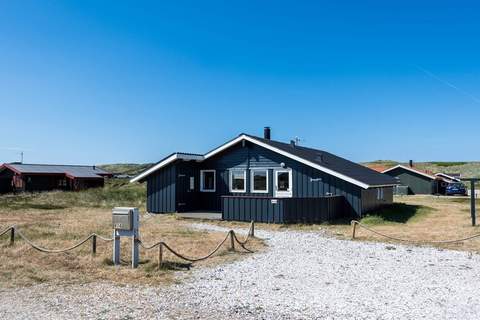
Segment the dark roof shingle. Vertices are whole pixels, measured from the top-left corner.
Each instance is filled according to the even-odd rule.
[[[100,178],[104,175],[109,175],[110,173],[98,167],[91,166],[69,165],[56,165],[34,164],[23,164],[13,163],[6,166],[10,167],[19,172],[23,174],[64,174],[74,178]]]
[[[248,135],[248,136],[261,142],[301,158],[319,165],[323,167],[371,186],[384,185],[392,185],[397,184],[397,181],[389,175],[383,174],[369,168],[322,150],[314,149],[301,146],[293,146],[290,144]]]

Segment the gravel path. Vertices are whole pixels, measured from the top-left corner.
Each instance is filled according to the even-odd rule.
[[[104,283],[71,286],[62,288],[44,285],[21,289],[6,289],[0,291],[0,319],[28,318],[33,319],[75,319],[82,318],[107,319],[156,318],[163,319],[192,318],[209,319],[295,319],[316,318],[325,319],[480,319],[480,256],[462,252],[415,247],[346,241],[330,238],[319,232],[267,232],[257,230],[257,236],[266,238],[270,248],[265,252],[252,255],[241,261],[209,269],[195,269],[184,282],[167,288],[132,286],[120,286]],[[218,229],[218,227],[196,224],[197,228]]]

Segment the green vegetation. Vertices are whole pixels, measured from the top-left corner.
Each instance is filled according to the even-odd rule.
[[[141,208],[145,208],[146,195],[145,184],[141,184],[131,183],[127,180],[121,179],[112,179],[107,181],[104,188],[95,188],[76,192],[68,191],[56,191],[36,193],[23,193],[15,195],[10,194],[8,195],[0,196],[0,207],[7,208],[13,210],[33,209],[42,210],[51,210],[64,209],[74,207],[110,208],[116,206],[137,206]]]
[[[391,167],[395,166],[399,164],[399,162],[392,160],[377,160],[373,161],[364,163],[361,163],[365,165],[371,164],[369,165],[381,165],[387,167]]]
[[[406,223],[415,221],[423,217],[435,209],[429,207],[402,203],[394,203],[394,204],[376,212],[369,214],[361,220],[362,223],[372,225],[376,225],[394,223]]]
[[[467,162],[431,162],[432,165],[441,166],[439,167],[444,167],[461,166],[467,164]]]
[[[105,170],[112,173],[119,174],[136,175],[142,172],[148,168],[152,165],[151,163],[141,164],[132,164],[128,163],[126,164],[108,164],[98,166]]]

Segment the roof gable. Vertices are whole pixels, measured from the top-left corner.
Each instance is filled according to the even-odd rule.
[[[353,184],[366,189],[371,187],[390,186],[397,184],[395,180],[389,176],[375,171],[327,152],[315,149],[297,146],[292,145],[272,140],[265,139],[245,134],[242,134],[237,137],[203,155],[190,155],[191,160],[204,161],[244,140],[248,141],[309,166]],[[179,153],[174,153],[156,164],[131,180],[131,182],[139,181],[145,178],[150,174],[176,160],[181,158]]]
[[[436,177],[416,169],[409,167],[401,165],[397,165],[382,172],[385,173],[392,171],[396,169],[403,169],[407,171],[421,175],[435,181]]]

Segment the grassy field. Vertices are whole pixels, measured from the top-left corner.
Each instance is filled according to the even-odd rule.
[[[157,266],[158,250],[146,251],[142,249],[140,266],[136,271],[128,268],[130,243],[123,243],[122,259],[126,266],[122,268],[112,267],[112,244],[98,240],[97,256],[91,257],[91,242],[71,252],[58,254],[44,254],[33,249],[17,237],[14,247],[8,246],[8,234],[0,237],[0,255],[2,259],[0,266],[0,286],[21,286],[44,282],[64,284],[69,283],[82,283],[103,280],[121,283],[168,283],[176,280],[173,270],[187,270],[192,267],[198,267],[232,261],[247,255],[243,253],[229,253],[228,242],[214,258],[191,265],[179,260],[169,253],[165,253],[166,264],[164,269],[158,271]],[[93,232],[106,237],[111,237],[111,207],[116,206],[145,206],[145,186],[112,180],[104,189],[92,189],[80,192],[49,192],[43,193],[0,196],[0,230],[15,224],[27,237],[40,246],[52,249],[66,248]],[[150,215],[141,217],[141,238],[147,245],[162,240],[183,254],[193,257],[205,255],[224,239],[226,233],[196,231],[189,228],[185,220],[178,219],[172,215]],[[247,245],[257,251],[263,247],[259,240],[254,240]]]
[[[121,174],[136,175],[140,173],[148,168],[154,164],[148,163],[144,164],[110,164],[100,165],[101,168],[109,172],[117,174]]]
[[[435,240],[433,241],[457,239],[480,233],[480,226],[472,227],[471,224],[469,198],[463,197],[410,196],[395,197],[395,204],[390,208],[373,213],[363,218],[361,222],[378,231],[397,238],[419,241]],[[450,249],[480,252],[480,237],[469,241],[450,244],[435,244],[434,246]],[[339,223],[322,227],[336,235],[345,238],[350,238],[353,230],[348,223]],[[369,241],[395,242],[371,233],[357,227],[357,240]],[[477,206],[480,206],[480,200],[477,200]]]

